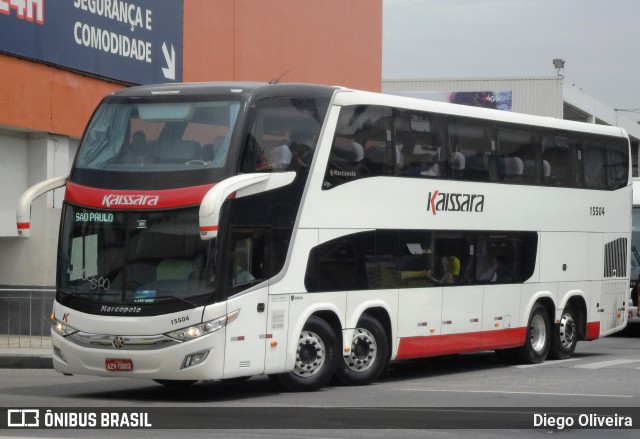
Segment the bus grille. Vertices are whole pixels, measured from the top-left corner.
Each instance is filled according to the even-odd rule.
[[[605,243],[604,266],[604,277],[626,277],[627,267],[627,238],[619,238],[606,244]]]

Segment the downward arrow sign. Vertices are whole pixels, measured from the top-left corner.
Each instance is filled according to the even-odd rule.
[[[164,77],[168,79],[175,80],[175,52],[174,47],[175,46],[171,45],[171,51],[170,55],[166,43],[163,42],[162,49],[167,67],[163,67],[162,69]]]

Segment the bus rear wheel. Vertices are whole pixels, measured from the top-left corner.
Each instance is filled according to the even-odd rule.
[[[350,351],[348,356],[344,356],[342,361],[338,360],[338,366],[336,372],[336,376],[343,384],[350,385],[365,385],[371,383],[380,376],[387,364],[389,356],[389,351],[387,335],[384,329],[377,319],[365,314],[360,319],[353,333],[353,337],[351,341]]]
[[[337,336],[329,324],[325,321],[312,315],[305,324],[299,336],[294,370],[288,373],[274,375],[273,379],[285,389],[289,391],[312,391],[317,390],[327,384],[334,374],[336,367]]]
[[[551,328],[549,315],[544,307],[540,303],[536,303],[533,307],[528,322],[525,343],[514,352],[519,361],[526,364],[536,364],[544,362],[548,355],[550,348]]]
[[[571,357],[575,350],[578,340],[578,330],[576,322],[576,315],[571,307],[566,307],[563,313],[559,324],[555,325],[553,333],[551,349],[549,355],[551,358],[558,359],[566,359]]]

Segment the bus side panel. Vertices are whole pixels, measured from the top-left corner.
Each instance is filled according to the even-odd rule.
[[[576,232],[541,232],[540,273],[540,282],[565,281],[578,281],[588,279],[589,257],[589,249],[588,234]]]
[[[442,300],[443,288],[409,288],[399,290],[399,297],[397,331],[398,348],[395,354],[395,359],[408,359],[439,355],[441,344]]]
[[[240,309],[238,317],[227,326],[224,368],[224,378],[229,378],[262,374],[264,370],[267,316],[266,308],[268,297],[268,288],[263,288],[228,299],[228,308],[231,312]]]
[[[522,328],[518,328],[518,324],[520,317],[521,285],[515,284],[510,285],[484,285],[484,301],[482,321],[482,347],[486,349],[493,349],[519,346],[523,337]]]
[[[289,294],[282,294],[280,295],[271,295],[269,298],[269,303],[267,311],[267,327],[265,337],[266,344],[265,363],[265,374],[284,372],[286,360],[287,348],[288,344],[287,335],[289,316],[289,305],[291,301]]]
[[[618,280],[616,281],[604,281],[602,285],[602,298],[600,304],[600,336],[604,336],[608,334],[624,328],[626,325],[626,309],[625,304],[628,297],[628,282],[624,280]]]
[[[442,339],[441,354],[449,354],[474,351],[480,349],[481,345],[482,314],[483,304],[483,285],[475,286],[449,287],[443,288],[442,329]]]

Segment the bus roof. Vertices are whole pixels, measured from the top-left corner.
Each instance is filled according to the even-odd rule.
[[[202,95],[226,93],[234,93],[255,99],[263,97],[292,96],[315,96],[329,98],[333,97],[333,105],[377,105],[410,109],[420,111],[429,111],[465,117],[489,119],[500,122],[539,126],[556,129],[628,138],[626,131],[618,127],[572,121],[540,116],[433,101],[423,99],[370,92],[350,89],[341,87],[311,84],[279,83],[274,84],[257,82],[195,82],[193,83],[171,83],[131,87],[114,92],[109,96],[120,97],[141,97],[155,95]]]
[[[311,95],[329,97],[339,88],[320,85],[306,84],[274,84],[255,82],[196,82],[192,83],[172,83],[137,86],[124,89],[111,93],[110,96],[125,97],[142,97],[154,95],[160,96],[165,95],[211,95],[223,93],[236,93],[240,95],[251,96],[263,95],[268,96],[306,96]]]
[[[342,89],[337,92],[333,103],[337,105],[378,105],[405,108],[420,111],[429,111],[465,117],[488,119],[500,122],[528,125],[532,125],[562,130],[566,130],[628,138],[626,131],[618,127],[580,122],[493,109],[441,102],[409,97]]]

